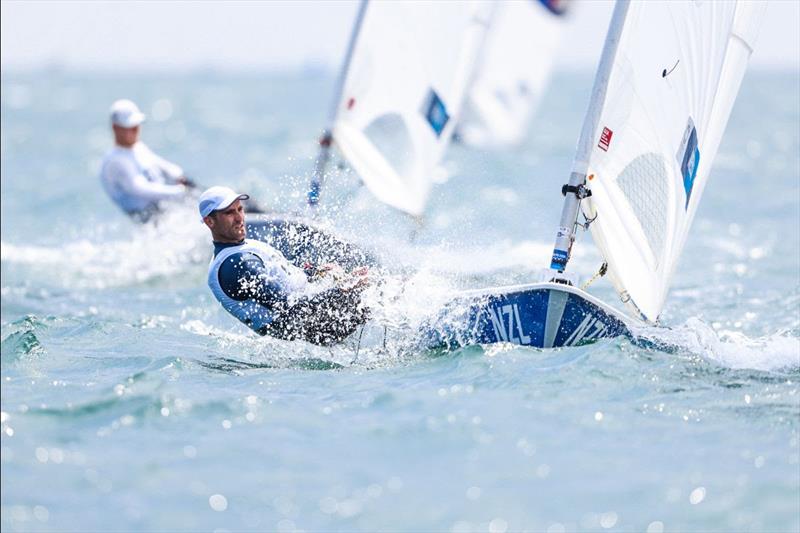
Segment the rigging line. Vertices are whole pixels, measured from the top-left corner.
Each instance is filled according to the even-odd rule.
[[[583,214],[584,219],[584,223],[578,222],[576,219],[576,226],[580,227],[585,231],[587,231],[592,223],[597,219],[598,215],[597,213],[592,219],[587,218],[585,214]]]
[[[589,286],[593,282],[600,277],[604,276],[606,274],[608,265],[605,261],[601,266],[597,273],[590,278],[581,288],[582,290],[586,290]]]
[[[360,350],[361,342],[363,334],[364,328],[367,327],[363,324],[362,324],[360,329],[355,351],[354,358],[351,360],[350,365],[354,364],[357,361]]]

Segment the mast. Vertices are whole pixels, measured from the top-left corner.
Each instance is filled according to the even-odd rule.
[[[344,85],[357,39],[366,11],[368,0],[361,0],[356,19],[345,56],[336,84],[327,126],[324,130],[319,140],[319,150],[307,195],[307,204],[315,209],[319,201],[320,191],[325,177],[325,173],[330,154],[330,149],[333,139],[333,129],[342,95]]]
[[[550,267],[554,274],[563,273],[569,260],[576,231],[578,214],[581,200],[591,195],[591,191],[585,188],[586,176],[588,169],[588,161],[594,146],[599,119],[605,102],[607,86],[629,5],[630,0],[617,0],[612,17],[593,86],[591,99],[585,120],[582,128],[569,182],[561,188],[565,198]]]

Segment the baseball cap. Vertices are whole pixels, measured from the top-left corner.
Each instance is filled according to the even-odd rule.
[[[145,120],[145,116],[133,101],[126,99],[115,100],[110,109],[111,120],[112,124],[127,128],[132,128],[139,125]]]
[[[198,202],[198,207],[201,217],[204,218],[216,210],[225,209],[237,200],[248,200],[250,195],[237,193],[228,187],[220,186],[213,186],[204,191],[200,196]]]

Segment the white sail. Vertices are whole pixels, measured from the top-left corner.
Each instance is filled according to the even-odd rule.
[[[590,135],[583,135],[573,172],[585,174],[592,195],[581,204],[587,219],[597,218],[591,225],[592,235],[607,262],[612,281],[624,300],[630,302],[646,320],[655,321],[659,315],[749,59],[764,8],[764,1],[695,1],[631,2],[609,33],[618,35],[618,45],[610,60],[610,67],[601,65],[599,73],[608,72],[606,83],[596,87],[587,122],[592,121]]]
[[[489,3],[482,1],[378,1],[370,3],[367,7],[345,82],[333,130],[333,140],[371,192],[384,203],[413,215],[422,214],[443,153],[449,142],[465,98],[465,93],[474,70],[477,53],[489,14]]]
[[[468,102],[457,131],[462,142],[472,146],[496,148],[521,143],[548,82],[565,21],[566,3],[555,0],[502,0],[494,3],[494,10],[469,95]]]

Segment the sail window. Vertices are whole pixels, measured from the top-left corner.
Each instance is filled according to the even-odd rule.
[[[396,171],[399,176],[407,176],[413,173],[415,162],[413,145],[410,133],[402,116],[396,113],[389,113],[378,117],[364,128],[364,134],[372,143],[380,154],[382,154],[388,164]]]
[[[667,205],[668,201],[667,174],[664,159],[659,153],[645,153],[632,160],[618,177],[617,184],[625,195],[632,210],[640,224],[653,254],[658,264],[663,252],[667,222]]]

